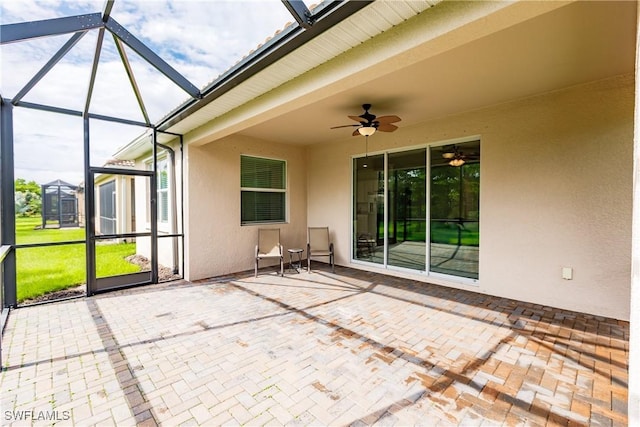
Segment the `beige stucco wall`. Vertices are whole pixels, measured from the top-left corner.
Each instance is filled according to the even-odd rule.
[[[421,276],[423,280],[526,301],[622,319],[629,319],[634,81],[631,75],[606,80],[433,121],[387,134],[379,133],[369,139],[369,152],[435,143],[478,134],[481,139],[481,206],[480,281],[473,286]],[[364,153],[364,141],[361,137],[309,147],[308,155],[308,222],[310,226],[324,224],[332,228],[338,264],[350,265],[351,177],[351,156]],[[574,279],[569,281],[561,278],[562,266],[574,268]],[[357,268],[374,268],[352,265]]]
[[[635,76],[636,80],[635,93],[634,128],[634,155],[633,216],[632,243],[632,263],[630,309],[629,352],[628,375],[629,380],[628,393],[628,421],[630,426],[640,425],[640,170],[639,166],[640,156],[640,53],[638,49],[640,45],[640,33],[636,32],[636,39]],[[637,22],[640,22],[640,7],[636,14]]]
[[[186,231],[186,278],[191,280],[254,269],[254,250],[257,242],[258,228],[280,228],[284,250],[294,247],[302,248],[306,243],[307,199],[305,147],[292,146],[240,136],[232,136],[199,147],[187,146],[186,153],[188,165],[186,191],[188,212],[185,223]],[[287,164],[287,197],[288,219],[287,224],[275,224],[240,226],[240,154],[285,160]],[[264,261],[261,266],[270,264]]]

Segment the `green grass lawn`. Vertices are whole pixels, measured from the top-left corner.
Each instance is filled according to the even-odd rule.
[[[17,296],[19,301],[86,283],[86,267],[85,244],[74,244],[55,246],[16,249],[17,275]],[[96,250],[97,277],[101,277],[138,272],[141,268],[126,261],[125,258],[136,253],[136,243],[97,245]],[[53,242],[84,240],[84,229],[34,229],[42,222],[37,218],[16,218],[16,239],[19,244]]]
[[[85,240],[85,232],[84,228],[41,229],[35,229],[42,225],[42,220],[38,217],[33,218],[16,218],[16,244],[45,243],[67,241]]]
[[[448,223],[436,222],[431,222],[430,237],[432,243],[440,243],[457,245],[460,236],[460,244],[464,246],[479,246],[479,230],[478,223],[466,223],[464,229],[460,230],[457,224],[453,221]],[[424,242],[426,239],[426,233],[424,229],[425,223],[417,221],[408,221],[405,228],[403,221],[401,220],[397,222],[397,232],[395,235],[398,241],[407,241]],[[379,223],[379,236],[384,235],[384,224]],[[394,222],[389,224],[390,229],[389,232],[392,237],[394,234]]]
[[[460,238],[460,244],[464,246],[479,246],[479,231],[477,223],[469,223],[465,224],[465,228],[461,230],[459,235],[459,227],[454,223],[431,223],[431,242],[433,243],[458,244],[458,238]]]

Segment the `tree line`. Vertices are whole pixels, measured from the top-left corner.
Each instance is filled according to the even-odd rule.
[[[32,180],[28,181],[22,178],[17,178],[15,181],[15,207],[17,216],[26,217],[37,216],[41,215],[42,209],[41,186]]]

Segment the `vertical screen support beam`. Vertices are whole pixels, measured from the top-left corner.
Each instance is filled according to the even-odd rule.
[[[46,193],[46,189],[45,185],[41,185],[41,207],[42,227],[43,231],[46,227],[46,216],[47,208]]]
[[[157,165],[157,131],[154,127],[152,135],[152,140],[153,174],[150,185],[150,202],[151,210],[150,214],[151,228],[151,259],[152,283],[158,283],[159,278],[158,271],[158,214],[157,191]]]
[[[0,207],[2,215],[1,226],[1,244],[12,247],[4,260],[3,278],[4,294],[4,307],[17,307],[16,259],[15,246],[16,242],[15,223],[15,194],[13,120],[13,104],[0,99],[0,179],[1,183],[0,190]]]
[[[180,184],[180,199],[181,197],[180,206],[181,209],[180,214],[180,234],[182,234],[181,245],[182,270],[182,277],[185,278],[185,248],[184,225],[184,158],[183,135],[181,134],[179,135],[180,151],[180,171],[181,175]]]
[[[96,284],[95,261],[95,238],[94,234],[95,208],[92,202],[94,199],[94,189],[93,176],[90,170],[90,123],[88,115],[83,116],[84,140],[84,171],[85,193],[84,204],[85,202],[85,239],[86,261],[86,291],[87,297],[95,294],[97,288]]]

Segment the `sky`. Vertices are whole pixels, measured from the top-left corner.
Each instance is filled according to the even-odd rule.
[[[116,0],[110,16],[201,90],[293,19],[280,0]],[[77,185],[83,181],[83,123],[82,118],[16,107],[14,111],[15,177],[43,184],[58,179]],[[83,111],[86,100],[98,31],[93,30],[86,33],[74,47],[23,99],[24,101]],[[110,33],[106,31],[89,112],[144,122],[143,117]],[[0,94],[5,99],[12,99],[73,34],[0,45]],[[151,121],[155,122],[189,98],[187,94],[126,46],[126,52]],[[105,0],[85,0],[65,1],[55,0],[3,0],[0,4],[0,25],[102,12]],[[144,132],[145,128],[90,120],[91,166],[102,166],[117,150]]]

